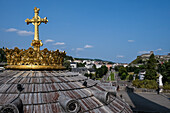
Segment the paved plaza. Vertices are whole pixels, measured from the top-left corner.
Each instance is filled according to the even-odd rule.
[[[119,96],[122,95],[122,98],[130,105],[134,112],[138,112],[143,113],[141,112],[147,113],[145,112],[158,113],[170,113],[170,100],[167,98],[168,97],[161,94],[159,95],[155,93],[136,93],[123,91],[119,91],[118,94]]]

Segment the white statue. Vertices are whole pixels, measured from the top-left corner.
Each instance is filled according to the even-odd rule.
[[[163,86],[162,80],[163,76],[159,73],[159,86],[163,87],[161,86]]]
[[[163,92],[163,84],[162,80],[163,76],[159,73],[159,88],[160,88],[159,92]]]

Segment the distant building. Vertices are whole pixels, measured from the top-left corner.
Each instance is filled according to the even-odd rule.
[[[123,67],[127,67],[128,65],[129,64],[125,63],[121,65],[123,65]]]
[[[94,64],[94,61],[89,60],[85,60],[84,59],[83,64],[85,64],[85,67],[88,69],[92,68]]]
[[[170,54],[166,55],[156,55],[155,54],[156,60],[157,58],[160,63],[164,63],[166,61],[170,60]]]
[[[0,67],[0,72],[6,71],[5,70],[5,68],[4,67]]]
[[[138,63],[140,64],[130,64],[130,66],[134,67],[138,67],[144,65],[143,63]]]
[[[170,58],[170,54],[166,55],[155,55],[155,58],[161,63],[162,63],[169,60]],[[141,55],[142,61],[146,61],[149,60],[150,56],[155,53],[153,51],[149,51],[151,52],[147,54],[143,54]]]
[[[67,60],[69,62],[73,62],[71,60]]]
[[[87,64],[84,66],[88,69],[92,68],[93,66],[93,64]]]
[[[95,64],[97,69],[102,67],[102,64]]]
[[[144,69],[140,71],[138,75],[139,76],[139,80],[144,80],[145,75],[146,73],[145,69]]]
[[[71,62],[70,65],[71,68],[77,68],[77,63],[75,62]]]
[[[108,69],[109,71],[112,66],[113,68],[113,65],[111,64],[106,64],[106,66]]]
[[[94,64],[94,61],[88,60],[83,60],[83,63],[88,64]]]
[[[84,67],[79,67],[77,68],[72,68],[72,72],[78,72],[84,75],[86,73],[88,73],[88,69]]]
[[[145,60],[148,60],[151,55],[154,54],[153,51],[150,51],[150,53],[142,54],[141,57],[142,58]]]
[[[134,66],[139,67],[139,65],[143,65],[147,63],[145,62],[148,61],[151,55],[155,53],[152,51],[149,52],[151,53],[142,54],[141,56],[137,56],[137,58],[129,64],[134,67]],[[156,60],[160,63],[163,64],[165,62],[169,61],[170,59],[170,54],[166,55],[154,55]]]
[[[127,67],[128,65],[128,63],[116,63],[112,65],[112,68],[115,68],[115,66],[120,66]]]
[[[82,61],[80,60],[74,60],[74,62],[78,63],[82,63]]]
[[[115,64],[112,65],[112,68],[116,68],[114,67],[117,66],[116,62]]]
[[[96,70],[93,68],[89,68],[91,69],[88,69],[88,74],[91,74],[89,73],[94,74],[96,73]]]

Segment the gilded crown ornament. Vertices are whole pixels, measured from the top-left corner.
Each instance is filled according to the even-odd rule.
[[[30,22],[31,23],[33,24],[35,28],[34,35],[34,41],[33,39],[31,45],[32,47],[33,45],[34,49],[31,47],[30,48],[26,50],[20,49],[16,47],[13,49],[9,49],[7,48],[4,50],[6,54],[7,62],[8,65],[5,67],[8,69],[48,69],[46,70],[53,69],[64,69],[66,68],[62,66],[65,55],[66,57],[66,52],[61,52],[58,50],[54,51],[50,51],[46,48],[42,50],[40,50],[40,46],[43,46],[42,42],[39,39],[39,26],[41,23],[45,23],[45,25],[48,21],[46,16],[44,19],[39,17],[38,15],[40,9],[35,7],[34,10],[35,16],[31,19],[26,18],[25,22],[27,22],[27,26]]]

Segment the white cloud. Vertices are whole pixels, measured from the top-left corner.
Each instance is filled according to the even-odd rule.
[[[83,48],[76,48],[77,51],[83,51]]]
[[[75,51],[73,50],[77,51],[75,52],[82,51],[87,48],[93,48],[93,46],[91,45],[85,45],[84,48],[78,48],[74,49],[74,48],[70,50]]]
[[[65,43],[63,42],[57,42],[52,45],[65,45]]]
[[[85,45],[84,48],[77,48],[75,49],[73,48],[70,50],[74,51],[78,51],[76,52],[81,51],[82,51],[87,48],[93,48],[93,46],[91,45]]]
[[[93,48],[93,46],[91,45],[85,45],[84,48]]]
[[[10,28],[5,31],[7,32],[14,32],[18,31],[18,30],[14,28]]]
[[[160,48],[156,50],[154,51],[162,51],[162,49]]]
[[[33,35],[35,33],[31,31],[24,31],[20,30],[16,32],[18,33],[17,34],[21,36],[26,36]]]
[[[46,42],[44,43],[53,42],[54,42],[54,40],[48,39],[44,41]]]
[[[133,40],[129,40],[127,41],[131,43],[132,42],[136,42]]]
[[[142,54],[150,53],[150,51],[140,51],[137,53]]]
[[[122,55],[118,55],[115,57],[120,58],[124,58],[124,56]]]
[[[26,36],[33,35],[35,33],[31,31],[19,30],[14,28],[10,28],[5,31],[7,32],[15,32],[19,35],[22,36]]]

